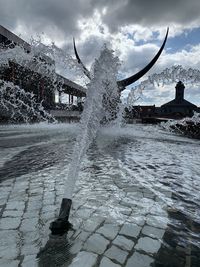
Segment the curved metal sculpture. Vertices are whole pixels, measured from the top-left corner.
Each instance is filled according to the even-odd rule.
[[[75,39],[73,37],[73,42],[75,55],[78,62],[81,66],[83,69],[84,74],[90,79],[91,79],[89,70],[88,70],[82,62],[78,54],[75,43]]]
[[[165,38],[161,47],[158,52],[154,57],[149,63],[148,65],[147,65],[141,70],[135,74],[125,79],[118,81],[117,82],[120,92],[124,90],[126,86],[127,86],[133,83],[138,80],[143,76],[151,69],[158,59],[162,52],[166,43],[168,35],[169,29],[168,27],[167,30]],[[76,47],[75,40],[73,37],[74,50],[76,58],[79,64],[80,64],[83,69],[85,75],[90,79],[91,79],[90,73],[81,60],[79,56]]]

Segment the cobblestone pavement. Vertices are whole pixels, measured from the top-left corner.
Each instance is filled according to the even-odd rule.
[[[84,194],[88,195],[87,188],[87,179],[78,188],[73,200],[73,208],[71,214],[70,220],[73,224],[74,230],[69,232],[66,239],[66,236],[58,238],[50,237],[48,228],[51,221],[56,217],[62,194],[63,182],[59,179],[62,175],[57,176],[55,171],[53,181],[48,179],[48,172],[31,179],[25,175],[19,178],[5,181],[1,184],[1,206],[0,237],[1,242],[0,249],[0,266],[38,266],[60,266],[69,260],[73,260],[69,266],[92,266],[97,262],[101,267],[118,266],[149,266],[153,260],[152,256],[157,252],[160,247],[163,234],[166,227],[167,220],[165,212],[162,213],[162,221],[158,215],[154,199],[155,197],[152,193],[139,187],[127,188],[126,192],[121,193],[120,199],[116,195],[118,190],[111,184],[110,194],[106,195],[104,189],[98,186],[100,181],[93,181],[93,189],[88,199]],[[138,201],[148,201],[148,210],[144,210],[142,216],[140,212],[140,203]],[[65,249],[66,255],[59,256],[60,246],[54,245],[59,241]],[[46,245],[47,251],[41,252],[41,259],[36,259],[39,250]],[[114,209],[106,215],[105,207],[101,206],[103,202],[107,202],[107,208]],[[113,222],[112,216],[108,216],[111,212],[118,213],[113,216],[118,219]],[[56,250],[48,256],[48,246],[50,250]],[[101,184],[105,178],[108,182],[109,175],[102,178]],[[124,181],[120,180],[122,187]],[[67,262],[64,266],[68,266]]]
[[[72,144],[60,136],[59,142],[54,139],[48,140],[48,147],[42,138],[29,144],[22,140],[17,147],[7,145],[2,147],[1,154],[1,163],[0,177],[7,177],[0,184],[0,266],[4,267],[57,266],[82,267],[91,267],[95,266],[104,267],[148,267],[154,262],[154,258],[161,246],[168,220],[166,199],[171,200],[171,192],[157,182],[151,187],[146,187],[145,178],[147,174],[153,177],[155,173],[155,167],[151,165],[145,167],[140,164],[139,157],[145,157],[140,149],[140,145],[128,144],[121,139],[121,145],[117,142],[112,143],[112,152],[108,154],[109,148],[105,143],[104,147],[99,146],[91,148],[84,161],[74,195],[70,218],[73,228],[68,234],[60,237],[50,236],[49,225],[57,216],[63,195],[64,177],[66,177]],[[43,158],[50,159],[53,153],[53,158],[62,155],[62,161],[52,162],[34,169],[29,170],[26,165],[40,165]],[[166,158],[162,160],[157,157],[157,162],[162,168],[157,168],[157,176],[166,171],[164,165]],[[141,178],[140,183],[129,172],[138,174]],[[133,161],[133,152],[138,154],[138,161]],[[19,132],[13,132],[14,138],[19,137]],[[17,164],[23,164],[23,170],[19,171],[21,167]],[[32,152],[32,157],[27,158],[27,151],[29,156]],[[126,165],[121,161],[125,158]],[[24,135],[30,136],[30,132]],[[145,153],[147,158],[149,154]]]

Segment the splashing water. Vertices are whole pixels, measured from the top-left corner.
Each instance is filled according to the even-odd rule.
[[[26,92],[25,90],[20,88],[20,87],[15,85],[11,82],[6,82],[2,80],[0,80],[0,109],[1,115],[2,115],[8,118],[9,116],[9,122],[26,122],[24,123],[33,122],[44,121],[55,122],[55,120],[50,114],[45,111],[42,105],[42,103],[37,103],[35,99],[35,97],[33,93]]]
[[[0,47],[0,69],[3,73],[5,69],[10,68],[12,65],[20,75],[24,75],[24,70],[26,73],[26,79],[35,82],[35,78],[39,84],[41,78],[48,79],[51,84],[51,88],[47,89],[52,93],[56,90],[62,91],[62,86],[64,83],[64,79],[56,74],[56,69],[62,70],[73,69],[80,72],[78,64],[66,53],[53,44],[49,45],[44,45],[38,40],[32,40],[31,49],[27,54],[25,48],[18,46],[12,48],[6,47]],[[10,122],[18,121],[27,123],[28,122],[32,122],[44,120],[55,121],[51,115],[43,109],[42,102],[37,102],[35,95],[24,90],[20,85],[16,85],[11,82],[6,82],[0,79],[0,111],[8,118]],[[24,69],[21,73],[22,68]],[[29,90],[29,88],[25,88]]]
[[[88,148],[96,136],[98,131],[102,124],[107,125],[116,117],[116,112],[119,102],[119,94],[117,84],[116,75],[118,70],[119,64],[119,59],[113,55],[113,51],[108,49],[107,47],[104,47],[98,59],[96,59],[94,64],[93,71],[92,79],[88,85],[87,92],[87,96],[82,115],[80,125],[80,130],[74,149],[72,158],[72,162],[69,168],[68,177],[66,183],[64,194],[65,197],[71,199],[73,191],[78,174],[80,164],[83,157]]]
[[[171,126],[175,125],[174,126],[177,124],[178,121],[179,123],[180,124],[184,125],[188,122],[192,122],[191,121],[196,125],[200,123],[200,113],[196,112],[194,112],[194,114],[191,118],[189,117],[183,118],[185,119],[177,120],[169,120],[168,122],[164,123],[162,121],[161,125],[167,129],[169,130],[170,129],[170,125]]]
[[[18,85],[16,85],[12,82],[7,82],[0,79],[0,106],[1,114],[5,116],[10,122],[33,122],[46,120],[51,121],[55,121],[52,116],[45,111],[42,105],[42,102],[37,102],[36,98],[34,94],[26,91]],[[41,78],[48,77],[55,78],[55,70],[51,60],[43,55],[39,55],[39,53],[33,50],[30,51],[30,53],[26,53],[22,47],[16,46],[13,48],[2,48],[0,51],[0,67],[2,71],[12,65],[16,68],[20,75],[25,75],[21,72],[21,68],[26,69],[26,76],[29,70],[31,74],[27,76],[29,81],[33,80],[35,75],[39,74]],[[45,62],[41,59],[45,57]],[[39,84],[39,78],[38,81]]]
[[[161,125],[165,130],[173,132],[190,137],[200,139],[200,113],[196,112],[194,112],[194,115],[190,118],[191,117],[187,117],[181,120],[169,120],[168,122],[162,123],[161,124]]]
[[[132,89],[129,94],[127,100],[128,105],[132,105],[135,101],[135,92],[142,92],[147,86],[151,86],[155,84],[159,86],[162,85],[173,83],[180,81],[181,81],[187,84],[187,83],[194,84],[199,84],[200,82],[200,71],[197,69],[188,68],[188,69],[183,68],[183,66],[179,65],[173,67],[164,69],[161,73],[157,73],[150,75],[147,79],[143,81]]]
[[[154,82],[158,84],[159,85],[160,83],[165,84],[169,82],[176,82],[180,80],[185,83],[199,83],[200,81],[200,71],[197,69],[191,69],[193,68],[186,69],[182,67],[184,66],[178,65],[176,66],[172,66],[171,68],[167,68],[160,73],[158,74],[154,74],[150,76],[149,77],[149,82],[154,83]]]

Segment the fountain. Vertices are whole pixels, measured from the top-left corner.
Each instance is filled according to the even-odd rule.
[[[10,238],[6,229],[4,237],[1,235],[3,246],[6,239],[10,239],[9,246],[3,251],[8,251],[14,242],[12,237],[20,232],[20,238],[18,243],[19,251],[12,259],[22,259],[21,264],[32,266],[36,261],[26,262],[26,258],[35,258],[31,255],[44,244],[46,245],[39,255],[41,267],[45,261],[47,265],[61,263],[66,265],[72,261],[82,260],[79,255],[89,255],[83,251],[98,253],[97,265],[101,265],[100,259],[104,254],[97,252],[100,246],[99,239],[95,242],[97,250],[84,246],[89,244],[91,239],[84,237],[84,245],[80,244],[79,233],[85,235],[84,226],[88,223],[92,223],[87,227],[91,236],[104,238],[100,233],[109,225],[113,228],[118,228],[117,239],[127,233],[126,226],[138,228],[142,234],[137,237],[128,251],[129,255],[125,263],[130,260],[130,255],[137,255],[142,258],[144,254],[139,252],[141,243],[151,239],[152,249],[154,242],[160,243],[159,252],[162,259],[162,251],[180,249],[184,257],[183,246],[196,245],[199,252],[199,224],[193,224],[199,220],[199,187],[198,179],[199,175],[198,142],[167,133],[158,127],[142,125],[129,125],[125,128],[103,128],[102,125],[112,125],[116,113],[109,104],[110,97],[115,100],[119,90],[116,74],[112,69],[110,61],[118,71],[119,61],[108,48],[104,47],[99,58],[95,61],[94,72],[90,72],[90,82],[88,86],[88,93],[76,143],[73,153],[72,163],[68,172],[68,182],[63,185],[63,177],[66,177],[68,163],[71,153],[71,148],[77,128],[68,136],[70,125],[45,125],[46,129],[42,129],[42,125],[15,126],[1,127],[1,145],[11,147],[12,141],[16,147],[16,139],[21,147],[14,149],[2,149],[0,163],[5,165],[1,168],[1,178],[9,171],[10,175],[7,176],[2,188],[3,193],[9,186],[11,194],[9,199],[2,193],[3,205],[13,208],[15,204],[19,205],[19,199],[26,204],[26,210],[22,213],[19,229],[10,231]],[[64,234],[71,227],[69,217],[72,201],[73,188],[78,177],[78,173],[82,158],[90,145],[90,149],[83,162],[84,166],[81,170],[81,178],[74,196],[73,222],[75,226],[75,231],[70,231],[67,238]],[[48,236],[48,225],[55,216],[56,207],[65,184],[65,189],[58,217],[51,225],[52,235]],[[152,252],[145,250],[145,257],[149,257],[153,261],[157,255],[157,250]],[[33,241],[27,233],[27,226],[31,225],[33,232],[32,237],[38,235],[38,239]],[[115,243],[105,235],[105,242],[109,243],[108,250]],[[155,228],[147,226],[154,218],[158,219]],[[28,147],[24,147],[28,133],[32,133]],[[169,222],[167,231],[160,229],[161,224]],[[152,234],[150,227],[156,231],[157,238],[150,239]],[[78,245],[81,252],[73,252],[72,245]],[[95,229],[95,219],[99,215],[100,223]],[[179,257],[172,257],[171,251],[167,255],[169,259],[174,258],[179,262]],[[10,210],[5,209],[2,213],[5,218]],[[186,223],[181,219],[177,222],[175,217],[181,218],[185,215]],[[116,101],[116,109],[122,109],[120,103]],[[35,167],[30,170],[30,163],[33,159]],[[6,228],[7,224],[3,218],[1,226]],[[25,250],[29,252],[30,247],[31,257],[26,257]],[[106,53],[109,58],[109,62],[104,62]],[[26,138],[16,138],[22,133]],[[167,233],[169,242],[165,247]],[[169,213],[173,216],[172,221],[168,217]],[[107,70],[112,71],[107,76]],[[165,236],[159,236],[161,231]],[[12,180],[16,180],[14,187]],[[173,237],[170,232],[173,228]],[[142,86],[138,91],[144,90]],[[190,254],[194,256],[193,249]],[[174,231],[177,235],[174,239]],[[172,246],[166,247],[172,242]],[[117,263],[117,257],[113,262]],[[38,196],[34,198],[37,191]],[[185,226],[184,231],[181,225]],[[132,99],[137,98],[132,95]],[[11,222],[16,221],[11,218]],[[40,138],[41,134],[44,139]]]
[[[96,59],[93,68],[93,73],[90,73],[79,58],[74,41],[74,49],[77,60],[86,76],[91,80],[87,87],[87,96],[82,115],[80,125],[80,132],[77,138],[72,157],[72,162],[70,165],[67,179],[64,194],[66,196],[62,200],[59,217],[49,225],[52,234],[63,234],[69,229],[71,225],[68,221],[72,196],[82,158],[92,142],[94,140],[101,125],[109,125],[110,122],[117,118],[117,112],[121,110],[119,105],[120,101],[120,93],[127,86],[138,80],[140,78],[153,66],[159,57],[163,49],[167,39],[168,33],[168,29],[164,41],[159,51],[149,64],[143,69],[130,77],[120,81],[117,81],[117,76],[119,65],[119,58],[114,56],[113,51],[108,49],[106,45],[103,50],[102,50],[98,59]],[[64,213],[66,217],[62,217]]]
[[[118,58],[114,56],[112,51],[105,47],[101,52],[100,57],[95,61],[93,75],[90,82],[88,86],[87,96],[84,107],[80,123],[80,128],[76,143],[74,147],[72,158],[72,162],[69,168],[69,171],[67,181],[64,192],[65,198],[62,199],[62,202],[60,212],[58,219],[51,223],[50,227],[52,234],[63,233],[70,228],[70,224],[68,220],[71,204],[71,200],[77,176],[78,178],[79,167],[81,163],[82,158],[90,145],[95,138],[100,127],[102,122],[104,125],[107,121],[107,125],[111,121],[114,115],[112,107],[108,107],[108,102],[116,101],[115,100],[118,93],[118,89],[116,81],[116,76],[119,64]]]
[[[1,64],[6,65],[11,60],[35,70],[39,70],[42,75],[50,77],[52,81],[56,81],[55,72],[54,68],[50,65],[44,64],[36,55],[43,53],[58,61],[58,58],[65,58],[61,62],[64,66],[70,62],[71,67],[78,66],[90,80],[87,90],[87,96],[85,106],[80,124],[80,130],[74,150],[65,189],[65,198],[63,198],[58,219],[51,223],[50,228],[53,234],[61,234],[69,229],[71,225],[68,221],[72,200],[72,195],[82,158],[90,145],[95,138],[98,131],[101,125],[107,125],[121,117],[116,115],[121,110],[121,114],[124,108],[120,101],[120,93],[127,86],[141,78],[155,63],[159,57],[165,45],[168,34],[168,29],[164,41],[159,51],[149,64],[143,69],[130,77],[120,81],[117,80],[117,74],[120,63],[118,58],[114,56],[113,52],[105,46],[101,53],[99,58],[95,61],[92,73],[88,71],[80,59],[74,42],[74,49],[78,64],[73,61],[70,57],[65,55],[61,50],[55,47],[55,45],[49,46],[45,46],[38,42],[33,41],[33,48],[29,54],[25,53],[22,48],[18,47],[4,51],[0,56]],[[3,83],[1,94],[1,105],[4,109],[4,112],[12,113],[11,118],[16,121],[18,117],[25,122],[29,122],[30,118],[36,118],[38,121],[42,119],[54,121],[49,114],[45,112],[40,103],[36,103],[32,94],[26,92],[18,86],[15,86],[11,83]],[[199,70],[187,69],[187,71],[180,66],[174,66],[170,69],[166,69],[160,74],[155,74],[151,76],[146,80],[142,82],[129,94],[128,101],[128,105],[132,105],[135,98],[135,91],[142,91],[148,84],[173,81],[177,79],[191,79],[195,82],[199,81]],[[5,96],[8,92],[7,88],[13,88],[13,90],[9,90],[9,96],[8,101]],[[18,94],[21,98],[16,97]]]

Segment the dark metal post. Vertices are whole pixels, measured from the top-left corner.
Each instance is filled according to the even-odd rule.
[[[72,202],[72,200],[71,199],[63,198],[62,201],[60,210],[58,219],[57,219],[51,223],[49,228],[51,231],[53,235],[61,235],[68,231],[72,226],[70,222],[68,220],[71,206]]]

